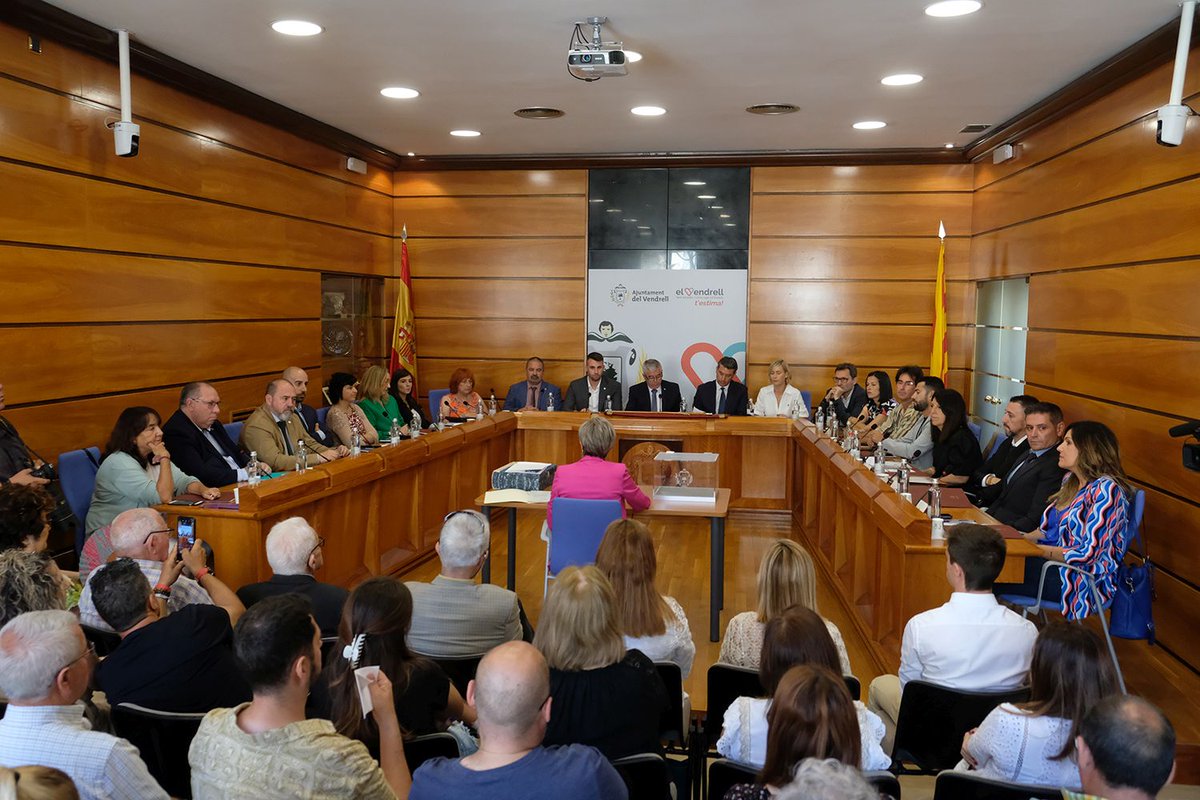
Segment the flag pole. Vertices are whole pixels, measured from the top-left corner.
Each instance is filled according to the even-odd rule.
[[[932,333],[930,368],[930,374],[940,378],[944,381],[948,370],[948,325],[946,309],[945,246],[945,229],[943,221],[939,220],[938,236],[939,246],[934,299],[934,319]]]

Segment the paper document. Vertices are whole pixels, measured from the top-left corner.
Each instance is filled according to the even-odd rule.
[[[548,503],[550,499],[550,491],[527,491],[516,489],[488,490],[484,496],[484,505],[488,505],[508,503],[527,503],[531,504]]]
[[[511,472],[531,472],[535,473],[540,472],[552,465],[546,462],[518,461],[513,463],[504,471]]]
[[[921,485],[932,484],[933,478],[923,475],[912,474],[909,478],[909,483],[913,485]]]
[[[364,719],[373,709],[373,702],[369,688],[369,681],[378,676],[380,670],[378,666],[366,666],[358,668],[354,671],[356,686],[359,696],[362,713]]]

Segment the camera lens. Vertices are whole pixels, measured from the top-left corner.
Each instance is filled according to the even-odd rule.
[[[588,54],[585,54],[581,56],[582,63],[592,63],[592,55]]]

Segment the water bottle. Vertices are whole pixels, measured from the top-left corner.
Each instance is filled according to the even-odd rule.
[[[251,486],[256,486],[260,483],[261,479],[259,472],[258,460],[256,451],[251,451],[248,464],[246,468],[248,484]]]
[[[689,401],[685,398],[681,398],[680,405],[680,413],[689,413]]]
[[[851,431],[849,438],[850,442],[850,453],[856,461],[862,461],[861,449],[861,445],[857,431]]]
[[[308,457],[308,451],[304,440],[300,439],[297,444],[296,455],[296,471],[299,472],[305,471],[308,467],[307,463]]]
[[[905,494],[909,493],[909,479],[910,467],[907,459],[902,459],[898,473],[898,493]]]
[[[419,412],[414,409],[409,425],[410,435],[410,439],[416,439],[420,436],[420,432],[422,425],[422,420]]]
[[[497,412],[498,407],[494,389],[492,389],[490,395],[488,402],[488,416],[494,416]]]
[[[611,394],[606,396],[605,403],[605,408],[604,410],[605,414],[611,414],[613,410],[612,396]]]
[[[361,453],[361,435],[356,431],[352,433],[351,446],[351,456],[359,456]]]
[[[883,480],[886,476],[886,464],[885,466],[886,456],[885,449],[881,441],[876,451],[875,458],[874,472],[876,476]]]
[[[402,435],[402,427],[397,418],[393,418],[389,432],[390,444],[395,445],[401,441]]]
[[[551,391],[547,390],[547,403],[546,412],[553,412],[555,409],[554,400],[554,396]]]
[[[930,487],[928,501],[929,511],[930,517],[940,517],[941,513],[941,508],[940,487],[938,479],[934,478]]]
[[[819,407],[814,420],[815,425],[818,431],[824,432],[826,425],[826,419],[823,405]]]
[[[830,424],[830,429],[829,436],[835,441],[840,441],[840,426],[836,415],[831,415],[829,420]]]
[[[476,420],[481,420],[485,417],[484,402],[481,397],[478,405],[475,416]]]

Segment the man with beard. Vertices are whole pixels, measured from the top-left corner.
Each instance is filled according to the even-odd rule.
[[[299,442],[303,441],[310,454],[315,454],[315,460],[334,460],[349,454],[348,448],[339,445],[336,449],[324,446],[304,430],[303,424],[294,413],[296,388],[289,380],[277,379],[268,383],[264,404],[255,410],[246,421],[241,434],[241,445],[247,451],[257,453],[258,460],[269,465],[273,471],[286,471],[295,469],[297,462],[297,447]]]
[[[887,437],[880,445],[889,456],[907,458],[915,469],[930,469],[933,465],[933,429],[929,417],[931,400],[935,392],[944,389],[944,383],[941,379],[931,376],[926,376],[918,382],[913,395],[913,406],[921,415],[903,436]]]

